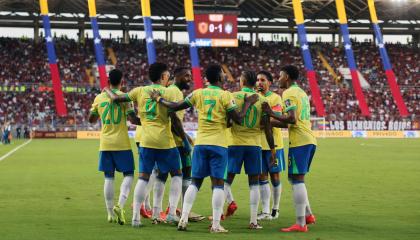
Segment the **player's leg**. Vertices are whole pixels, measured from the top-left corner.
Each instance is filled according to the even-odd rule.
[[[153,202],[152,219],[152,223],[155,224],[161,223],[165,220],[161,218],[162,207],[162,203],[165,189],[165,184],[168,177],[168,173],[165,173],[159,172],[156,178],[155,183],[153,189]]]
[[[305,145],[298,147],[293,147],[289,149],[289,179],[292,184],[293,194],[293,199],[295,207],[296,215],[296,224],[291,226],[292,227],[282,229],[282,231],[287,232],[296,231],[303,232],[307,232],[306,215],[306,209],[309,202],[308,197],[307,191],[305,183],[305,175],[309,170],[313,155],[315,151],[315,145]]]
[[[113,211],[115,214],[117,222],[122,225],[125,224],[125,215],[124,206],[128,198],[131,187],[133,181],[134,169],[134,161],[133,154],[131,150],[127,150],[123,151],[115,151],[111,152],[112,156],[113,162],[117,171],[123,173],[124,177],[122,183],[120,187],[120,191],[119,200],[117,205],[113,207]]]
[[[149,179],[154,167],[155,163],[155,149],[147,148],[140,147],[139,166],[139,177],[135,189],[133,199],[133,211],[132,226],[137,227],[141,225],[140,218],[140,205],[144,202],[147,192],[147,187]]]
[[[250,218],[249,229],[253,229],[255,230],[262,229],[262,226],[259,225],[257,221],[258,206],[260,198],[259,185],[259,175],[261,174],[262,168],[261,148],[256,146],[245,146],[244,149],[244,154],[242,157],[244,164],[245,173],[248,175],[248,180],[250,192]]]
[[[176,210],[182,190],[182,166],[179,152],[177,148],[170,148],[172,149],[159,150],[160,156],[157,162],[159,172],[163,174],[171,173],[171,183],[169,197],[169,210],[168,215],[166,218],[169,222],[178,223],[180,218],[176,214]],[[166,179],[161,183],[165,184]],[[161,205],[161,198],[160,203]]]
[[[276,152],[276,156],[277,164],[276,166],[271,166],[269,170],[270,174],[270,179],[272,184],[273,194],[273,206],[272,210],[271,215],[273,219],[277,219],[279,216],[280,203],[282,191],[282,185],[280,177],[280,172],[285,171],[285,165],[284,150],[279,148]]]
[[[229,146],[228,149],[228,159],[227,178],[225,179],[224,188],[225,195],[228,206],[226,212],[226,217],[232,216],[237,209],[238,208],[236,203],[234,200],[233,194],[231,188],[232,185],[236,174],[240,174],[243,162],[244,148],[241,146]]]
[[[149,181],[147,187],[147,191],[146,196],[144,202],[141,206],[140,212],[143,218],[151,218],[152,216],[151,196],[151,193],[154,188],[155,184],[158,174],[157,167],[155,167],[151,174],[149,178]]]
[[[262,159],[261,168],[262,172],[259,177],[259,183],[260,197],[262,206],[261,208],[262,210],[260,214],[258,214],[258,220],[271,220],[270,210],[271,190],[269,185],[268,176],[271,152],[268,150],[262,150]]]
[[[212,224],[210,231],[214,233],[224,233],[229,231],[225,229],[220,225],[221,218],[223,211],[223,207],[225,199],[224,186],[224,180],[227,176],[228,151],[227,148],[215,146],[209,146],[209,165],[213,191],[212,198],[213,215]]]
[[[100,151],[99,154],[99,163],[98,170],[104,172],[105,179],[104,180],[104,197],[107,214],[107,220],[110,222],[114,222],[115,218],[114,217],[113,209],[114,203],[114,176],[115,168],[111,152],[109,151]]]

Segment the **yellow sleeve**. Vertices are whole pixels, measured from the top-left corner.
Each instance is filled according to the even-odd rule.
[[[94,101],[91,107],[90,112],[93,115],[99,115],[98,108],[99,103],[98,101],[98,97],[95,97]]]
[[[133,89],[130,92],[126,93],[126,97],[127,97],[132,101],[136,101],[138,96],[142,95],[141,94],[142,87],[137,87]]]
[[[297,101],[296,97],[291,94],[290,91],[285,91],[285,93],[283,95],[285,108],[285,112],[287,112],[291,110],[296,110],[297,106]]]
[[[223,102],[224,108],[225,108],[227,112],[231,111],[237,108],[237,106],[234,99],[233,94],[227,91],[226,90],[223,96]]]
[[[195,90],[186,97],[184,101],[191,107],[195,105],[197,103],[197,99],[200,94],[201,90],[202,89],[198,89],[196,90]]]

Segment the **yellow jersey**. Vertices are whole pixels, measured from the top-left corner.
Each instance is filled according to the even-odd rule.
[[[288,124],[289,138],[289,147],[296,147],[311,144],[317,145],[316,139],[311,129],[310,114],[310,104],[309,99],[307,95],[297,84],[294,84],[283,92],[283,96],[285,108],[285,113],[291,110],[295,110],[296,116],[296,124]]]
[[[136,143],[140,143],[141,137],[141,126],[136,126],[135,135],[135,137],[134,138]]]
[[[134,109],[131,103],[113,103],[110,97],[104,92],[95,97],[94,101],[90,110],[91,114],[97,115],[100,117],[102,125],[100,135],[100,151],[112,151],[131,150],[131,147],[128,135],[127,116],[129,112],[134,112]],[[112,89],[113,92],[119,95],[125,94],[117,89]]]
[[[176,147],[171,130],[171,123],[169,115],[168,108],[152,100],[149,93],[153,90],[158,90],[164,98],[170,101],[175,101],[175,95],[173,91],[158,84],[153,84],[148,86],[135,88],[128,93],[127,96],[130,100],[137,102],[138,110],[138,114],[140,117],[142,125],[140,137],[140,144],[142,147],[158,149],[168,149]]]
[[[184,96],[181,90],[174,84],[167,87],[173,90],[175,95],[175,102],[178,102],[183,100],[184,98]],[[177,147],[182,147],[183,145],[182,138],[173,133],[174,140]],[[177,117],[178,117],[182,124],[184,118],[185,112],[185,110],[181,110],[176,112]]]
[[[265,94],[265,97],[268,103],[276,115],[282,115],[283,113],[284,106],[281,98],[279,94],[269,91]],[[276,149],[280,149],[284,148],[283,138],[282,133],[280,128],[275,128],[274,126],[272,130],[273,134],[274,142],[276,146]],[[262,145],[262,150],[270,150],[264,131],[263,130],[261,139]]]
[[[223,90],[219,87],[215,86],[209,86],[209,87],[193,91],[190,95],[185,98],[185,102],[190,106],[194,106],[198,112],[198,126],[197,137],[194,145],[212,145],[216,146],[227,147],[226,133],[227,119],[227,113],[235,109],[236,105],[234,100],[229,92]]]
[[[240,125],[234,122],[231,129],[231,137],[232,135],[231,144],[233,146],[261,146],[261,133],[262,135],[261,126],[261,119],[264,114],[262,110],[262,103],[267,101],[264,96],[258,95],[259,97],[258,101],[248,109],[242,123]],[[243,88],[241,91],[235,92],[232,94],[236,103],[239,108],[242,108],[244,104],[244,99],[245,95],[250,95],[257,94],[253,89],[247,88]]]

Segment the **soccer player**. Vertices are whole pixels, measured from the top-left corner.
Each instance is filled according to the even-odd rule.
[[[272,124],[277,127],[284,127],[288,124],[289,138],[288,169],[288,177],[292,184],[293,192],[293,197],[296,213],[296,223],[290,227],[281,229],[284,232],[308,232],[307,224],[311,224],[315,223],[315,217],[312,213],[309,203],[306,187],[304,181],[305,174],[308,173],[316,148],[316,139],[312,133],[310,119],[310,104],[307,94],[295,83],[299,76],[299,71],[297,67],[289,65],[282,68],[280,72],[280,87],[286,89],[283,93],[283,97],[286,115],[279,116],[274,113],[268,105],[264,105],[264,109],[271,117],[275,119]]]
[[[212,200],[213,214],[213,221],[209,232],[216,233],[224,233],[229,231],[220,226],[220,221],[223,210],[224,196],[224,185],[225,171],[227,167],[227,158],[226,129],[227,121],[227,116],[237,123],[241,123],[250,106],[256,102],[258,98],[257,94],[247,97],[245,96],[243,109],[239,113],[235,110],[237,107],[230,93],[221,89],[225,76],[220,65],[210,65],[206,70],[206,77],[210,85],[206,88],[202,89],[198,89],[194,91],[182,101],[174,103],[169,101],[165,96],[156,91],[153,92],[152,97],[157,100],[160,104],[176,111],[188,108],[194,106],[197,110],[199,114],[197,138],[195,144],[192,161],[192,183],[186,191],[184,199],[181,219],[178,225],[178,230],[183,231],[187,230],[188,217],[197,194],[205,177],[209,176],[211,177],[213,192]]]
[[[271,152],[263,132],[262,139],[262,173],[259,180],[261,201],[262,205],[262,211],[258,216],[258,220],[268,220],[277,219],[279,216],[279,208],[282,189],[280,178],[280,172],[285,171],[285,162],[283,146],[283,140],[281,130],[280,128],[273,128],[274,142],[276,146],[276,153],[277,165],[270,165],[270,160]],[[270,72],[264,71],[260,71],[257,75],[257,88],[260,94],[266,97],[268,104],[276,115],[282,115],[283,107],[283,103],[281,97],[277,94],[269,90],[273,80],[273,78]],[[269,173],[272,186],[273,196],[273,206],[270,215],[270,199],[271,194],[270,187],[268,183],[268,175]]]
[[[113,103],[106,93],[101,93],[95,97],[92,107],[90,111],[89,122],[94,124],[100,117],[102,125],[100,137],[99,170],[104,172],[105,177],[104,190],[104,194],[109,223],[116,221],[121,225],[125,224],[125,215],[124,206],[129,194],[133,180],[134,168],[134,160],[128,135],[128,131],[126,122],[128,118],[133,124],[140,125],[140,119],[136,116],[132,105],[128,103],[122,104]],[[122,71],[115,69],[109,73],[109,83],[111,90],[114,94],[123,95],[124,93],[119,90],[122,84]],[[118,203],[115,207],[113,203],[114,193],[114,176],[115,170],[123,173],[124,177],[120,189],[120,194]]]
[[[170,77],[167,64],[157,62],[150,65],[149,70],[149,79],[154,83],[148,86],[135,88],[125,95],[117,95],[108,89],[105,89],[114,102],[124,102],[135,101],[138,105],[138,109],[142,123],[142,128],[140,144],[139,178],[135,188],[133,203],[133,211],[132,226],[137,227],[141,226],[139,206],[143,203],[147,194],[147,187],[150,175],[156,165],[161,177],[168,173],[172,175],[169,198],[170,210],[166,220],[176,222],[180,220],[176,215],[176,209],[180,197],[182,185],[182,175],[181,164],[178,150],[175,144],[171,130],[171,122],[176,129],[182,128],[182,125],[174,112],[169,112],[167,108],[158,104],[150,97],[150,93],[154,90],[158,91],[167,99],[172,101],[176,100],[174,91],[165,87]],[[152,223],[156,224],[164,221],[160,217],[162,196],[155,196]],[[159,179],[164,185],[166,178]],[[154,187],[159,186],[157,180]]]
[[[232,94],[239,108],[244,104],[244,96],[247,94],[255,94],[259,96],[258,101],[250,108],[249,108],[243,121],[239,123],[234,122],[231,128],[231,144],[228,148],[228,176],[225,185],[225,191],[231,195],[231,186],[236,174],[240,174],[242,166],[244,164],[245,172],[248,176],[248,180],[250,191],[250,220],[249,229],[262,229],[257,220],[258,205],[260,196],[259,189],[259,176],[261,173],[261,136],[262,134],[261,127],[264,128],[265,137],[271,150],[271,154],[269,156],[270,164],[275,164],[275,160],[276,154],[270,121],[270,117],[262,111],[262,103],[266,101],[265,97],[258,94],[254,90],[257,80],[257,76],[255,72],[251,71],[244,71],[240,78],[241,91],[236,92]]]

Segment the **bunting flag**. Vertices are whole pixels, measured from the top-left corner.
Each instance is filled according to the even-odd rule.
[[[99,32],[98,24],[97,20],[96,5],[95,0],[88,0],[88,5],[92,28],[94,40],[94,44],[96,59],[100,80],[100,85],[102,89],[108,85],[107,80],[107,76],[105,64],[105,60],[104,56],[103,49],[101,42],[101,38]]]
[[[366,116],[370,116],[370,112],[363,93],[358,74],[357,66],[356,65],[353,52],[348,29],[346,13],[344,4],[344,0],[336,0],[336,7],[340,25],[340,29],[343,37],[343,41],[345,49],[345,52],[350,71],[352,79],[352,83],[355,94],[358,101],[359,105],[362,115]]]
[[[43,25],[45,33],[45,37],[47,50],[50,69],[54,94],[55,99],[56,111],[59,116],[67,116],[67,109],[65,104],[64,99],[58,67],[54,44],[51,32],[50,20],[48,14],[49,13],[47,0],[40,0],[40,4],[41,14],[43,21]]]
[[[301,0],[293,0],[293,5],[295,20],[297,25],[299,42],[303,57],[305,67],[307,76],[308,79],[312,97],[312,101],[314,104],[318,116],[325,116],[325,111],[316,77],[316,74],[313,67],[311,55],[306,35],[306,31],[304,23],[304,17],[301,2]]]
[[[148,60],[148,65],[152,64],[156,62],[156,53],[154,44],[153,33],[152,25],[151,14],[150,0],[141,0],[141,7],[144,24],[144,28],[146,37],[146,44]]]
[[[187,23],[187,29],[189,37],[189,45],[190,55],[192,67],[192,71],[194,83],[194,89],[202,88],[203,86],[203,82],[201,77],[201,73],[199,60],[197,47],[196,44],[195,28],[194,23],[194,19],[193,0],[184,0],[185,15]]]
[[[394,100],[398,108],[400,115],[404,117],[408,116],[408,112],[407,108],[403,99],[398,85],[396,79],[395,74],[393,70],[388,56],[387,51],[383,42],[383,39],[380,28],[378,24],[378,19],[376,13],[376,11],[373,0],[368,0],[368,5],[369,9],[374,32],[377,44],[380,54],[385,72]]]

